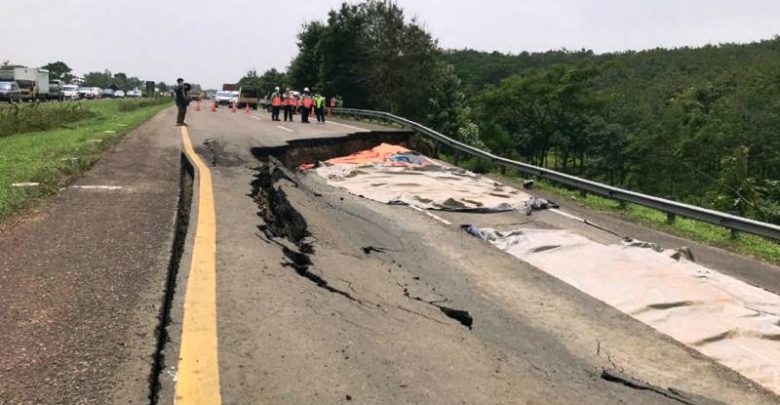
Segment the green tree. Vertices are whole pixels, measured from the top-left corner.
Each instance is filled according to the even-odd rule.
[[[113,83],[113,76],[111,72],[107,70],[103,72],[90,72],[84,75],[84,85],[88,87],[95,87],[106,88],[110,87]]]
[[[278,86],[283,90],[289,84],[287,73],[281,72],[273,68],[258,76],[256,70],[252,69],[247,72],[247,74],[239,80],[237,84],[239,87],[246,86],[256,87],[260,89],[262,94],[265,95],[271,92],[274,87]]]
[[[72,70],[67,64],[61,61],[55,61],[42,66],[42,69],[45,69],[49,71],[49,76],[51,80],[62,80],[66,82],[70,82],[75,76],[71,74]]]
[[[320,67],[322,62],[320,52],[318,48],[319,41],[325,32],[325,28],[322,23],[316,21],[305,25],[302,30],[297,36],[299,52],[292,61],[289,68],[289,78],[292,86],[297,89],[302,89],[305,87],[323,87],[319,77]]]

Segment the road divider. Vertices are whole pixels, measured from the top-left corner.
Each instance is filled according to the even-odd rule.
[[[221,405],[221,396],[218,357],[216,306],[216,219],[211,174],[208,168],[194,150],[186,127],[181,127],[182,147],[184,153],[196,169],[197,187],[197,217],[191,264],[185,290],[184,306],[175,401],[176,405]]]

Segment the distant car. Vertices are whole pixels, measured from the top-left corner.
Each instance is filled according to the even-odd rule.
[[[229,91],[218,91],[215,96],[214,98],[217,104],[221,104],[228,105],[232,102],[233,97],[231,92]]]
[[[21,91],[19,85],[14,81],[0,81],[0,100],[6,101],[10,103],[19,102],[21,98]]]
[[[79,99],[79,87],[78,85],[74,85],[70,84],[72,85],[63,85],[62,88],[62,94],[64,99],[67,100],[75,100]]]
[[[109,88],[102,90],[101,95],[102,98],[110,98],[114,96],[114,90],[113,90]]]
[[[113,97],[116,98],[124,98],[126,95],[124,91],[120,90],[116,90],[115,92],[114,90]]]
[[[235,104],[236,106],[238,103],[240,94],[239,91],[230,91],[231,95],[231,103]]]
[[[126,96],[127,97],[138,98],[142,97],[142,93],[141,90],[137,89],[135,89],[127,91]]]
[[[49,82],[49,91],[47,96],[48,100],[56,100],[63,101],[64,99],[63,90],[64,82],[60,80],[53,80]]]
[[[102,89],[98,87],[83,87],[78,90],[81,99],[100,99]]]

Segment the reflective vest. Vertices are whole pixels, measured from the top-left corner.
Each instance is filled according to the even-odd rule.
[[[319,109],[324,107],[325,105],[325,98],[321,96],[316,96],[314,100],[315,106],[315,108]]]
[[[330,102],[330,106],[332,107],[336,107],[337,103],[336,98],[334,97],[332,98],[331,98]]]
[[[302,100],[302,104],[304,108],[311,108],[313,104],[313,102],[312,98],[308,96],[304,96]]]
[[[277,93],[273,95],[272,100],[272,106],[277,107],[281,106],[282,105],[282,101],[281,96]]]
[[[286,105],[289,106],[294,106],[296,105],[296,101],[294,97],[295,96],[288,96],[286,100]]]

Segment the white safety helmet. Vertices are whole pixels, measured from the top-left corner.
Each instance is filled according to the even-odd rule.
[[[308,87],[305,87],[304,90],[304,92],[309,92],[310,91]]]
[[[277,85],[275,88],[276,91],[279,91],[280,89]]]

